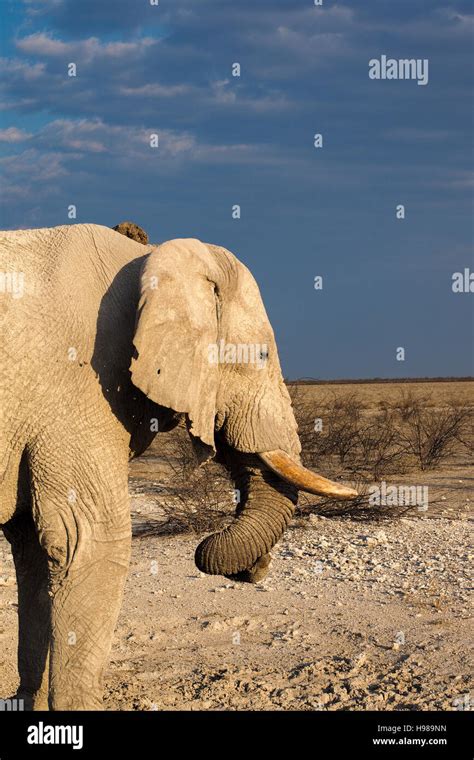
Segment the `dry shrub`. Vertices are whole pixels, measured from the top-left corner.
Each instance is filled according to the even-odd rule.
[[[298,385],[290,388],[293,407],[299,430],[299,435],[302,447],[302,460],[306,467],[314,467],[320,458],[336,456],[342,466],[353,454],[355,449],[357,432],[363,408],[362,404],[355,394],[341,398],[333,393],[322,395],[316,406]],[[321,432],[317,428],[318,420],[322,420],[323,426]]]
[[[430,406],[431,396],[430,394],[422,396],[418,394],[415,395],[411,389],[407,390],[402,388],[395,400],[391,402],[382,402],[386,407],[396,410],[402,422],[407,422],[415,411],[421,408],[426,408]]]
[[[419,397],[404,391],[392,402],[384,402],[374,411],[367,410],[355,393],[337,398],[334,394],[322,395],[316,406],[303,392],[292,387],[293,406],[299,427],[303,460],[306,466],[313,468],[321,467],[322,462],[330,467],[372,477],[374,481],[388,474],[400,473],[416,468],[423,470],[438,466],[458,449],[460,444],[467,447],[471,445],[468,433],[472,415],[472,408],[452,400],[447,401],[445,406],[440,409],[430,405],[430,396]],[[323,422],[323,429],[319,433],[315,429],[315,420],[319,417]]]
[[[165,485],[160,492],[159,505],[163,514],[158,518],[149,519],[134,532],[141,536],[186,533],[192,532],[199,534],[216,530],[225,525],[229,520],[235,510],[233,485],[224,467],[214,462],[199,466],[187,433],[183,425],[166,436],[166,441],[160,449],[160,457],[164,460],[168,474]]]
[[[410,507],[373,507],[368,504],[369,485],[391,475],[437,467],[460,448],[470,446],[472,441],[468,426],[472,418],[472,408],[452,400],[440,409],[430,405],[430,396],[417,396],[404,390],[391,401],[381,403],[374,409],[368,409],[355,393],[338,397],[333,391],[322,393],[315,402],[301,386],[293,385],[289,387],[302,445],[302,460],[306,466],[330,478],[351,483],[361,495],[356,499],[347,501],[318,498],[317,511],[322,514],[347,515],[356,518],[381,518],[405,513]],[[168,473],[167,482],[160,492],[160,506],[165,515],[140,527],[136,534],[144,535],[166,533],[215,531],[227,523],[235,510],[233,485],[225,469],[213,462],[199,468],[186,430],[181,426],[160,441],[160,456],[165,460]],[[315,497],[300,494],[299,513],[304,514],[314,511]],[[315,418],[323,420],[323,430],[315,431]]]
[[[375,481],[387,475],[407,471],[407,454],[406,447],[400,439],[400,433],[395,414],[391,411],[383,409],[376,412],[373,417],[363,423],[357,433],[357,457],[353,464],[355,470],[371,477]]]
[[[413,510],[412,506],[371,505],[369,501],[370,494],[368,482],[360,479],[351,480],[351,485],[357,490],[359,495],[355,499],[341,500],[336,498],[318,497],[315,504],[315,497],[305,493],[300,493],[298,504],[298,515],[304,517],[314,514],[330,517],[343,517],[348,516],[352,519],[359,520],[382,520],[400,517]]]
[[[441,409],[432,404],[431,395],[422,396],[403,389],[393,400],[382,402],[374,409],[367,409],[355,393],[337,397],[333,391],[323,393],[314,401],[303,388],[291,386],[290,391],[302,445],[302,460],[306,466],[336,480],[342,479],[351,483],[362,494],[358,499],[338,502],[332,499],[324,499],[318,502],[318,512],[359,516],[375,512],[366,499],[369,484],[392,475],[438,467],[463,448],[472,448],[471,422],[472,408],[453,399],[447,401]],[[315,420],[320,418],[323,422],[322,431],[315,430]],[[310,501],[303,495],[300,508],[304,511]],[[377,506],[377,514],[382,515],[384,510]],[[392,516],[395,512],[391,506],[388,510]],[[403,507],[399,511],[401,515],[407,508]]]
[[[464,435],[467,439],[468,426],[472,419],[472,411],[469,407],[458,405],[455,401],[451,401],[444,409],[432,409],[424,407],[419,404],[414,404],[406,416],[400,431],[401,440],[405,443],[407,450],[416,458],[419,468],[423,470],[434,468],[456,451],[460,442],[464,444]]]
[[[370,413],[355,393],[340,398],[331,392],[327,395],[321,397],[316,410],[303,394],[296,393],[293,403],[302,445],[302,459],[305,466],[314,469],[324,470],[324,474],[336,472],[340,475],[345,472],[349,473],[354,477],[377,480],[381,475],[400,470],[407,446],[400,444],[394,411],[385,407]],[[315,419],[322,419],[323,425],[321,432],[315,430]]]

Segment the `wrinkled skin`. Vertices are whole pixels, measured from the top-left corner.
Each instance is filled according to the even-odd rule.
[[[267,573],[270,551],[290,522],[297,496],[297,490],[266,468],[256,453],[279,448],[297,460],[300,448],[289,397],[282,379],[274,337],[256,285],[249,271],[227,250],[192,240],[173,240],[158,247],[143,245],[108,228],[92,225],[0,233],[0,271],[24,273],[23,293],[0,292],[0,313],[3,323],[0,355],[2,423],[0,433],[0,523],[12,547],[19,588],[19,696],[35,709],[101,709],[103,678],[129,563],[131,532],[127,478],[129,458],[144,452],[158,431],[168,431],[184,416],[196,452],[202,463],[215,455],[229,470],[242,497],[233,524],[217,534],[205,538],[195,552],[200,570],[255,583]],[[209,362],[209,345],[220,342],[264,346],[265,362]]]

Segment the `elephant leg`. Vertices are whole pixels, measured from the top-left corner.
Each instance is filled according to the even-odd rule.
[[[56,577],[53,590],[49,704],[52,710],[89,710],[102,709],[104,674],[111,648],[113,635],[120,609],[129,560],[130,540],[112,534],[106,548],[97,544],[91,550],[88,561],[75,568],[67,577]]]
[[[20,511],[7,523],[3,526],[4,533],[11,546],[16,571],[18,587],[18,613],[19,621],[18,644],[18,667],[20,683],[16,697],[24,700],[24,709],[48,710],[48,664],[50,637],[50,599],[48,593],[48,568],[47,557],[39,542],[30,511]]]
[[[105,432],[100,446],[95,439],[83,449],[68,446],[67,462],[63,458],[66,453],[43,452],[32,457],[32,475],[34,495],[33,512],[41,543],[48,556],[51,609],[51,636],[49,670],[49,708],[55,710],[93,710],[102,708],[103,679],[122,598],[124,585],[129,565],[131,530],[127,476],[127,451],[108,451]]]

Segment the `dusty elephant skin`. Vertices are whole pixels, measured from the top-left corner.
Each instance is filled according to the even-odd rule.
[[[170,430],[184,414],[188,430],[201,462],[216,454],[229,469],[242,496],[234,522],[222,532],[206,538],[196,550],[196,562],[203,571],[231,576],[242,581],[257,581],[267,573],[270,549],[280,538],[292,514],[298,492],[287,473],[296,468],[299,488],[306,478],[299,461],[300,446],[288,393],[283,383],[273,334],[256,284],[248,270],[227,250],[192,240],[174,240],[157,247],[146,246],[105,227],[90,224],[0,233],[0,269],[22,284],[21,290],[0,295],[3,326],[1,347],[0,522],[12,547],[19,589],[19,697],[35,709],[101,709],[102,683],[129,563],[131,534],[127,477],[129,459],[145,451],[158,431]],[[222,346],[258,347],[258,362],[251,351],[239,359],[221,351]],[[276,462],[293,463],[280,477]],[[326,493],[328,480],[314,486]],[[265,452],[271,468],[258,455]]]

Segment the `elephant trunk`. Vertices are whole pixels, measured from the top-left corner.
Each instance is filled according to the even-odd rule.
[[[200,543],[196,550],[195,561],[198,568],[205,573],[232,576],[249,570],[259,561],[265,560],[265,556],[282,536],[293,515],[297,499],[297,489],[292,485],[284,481],[273,472],[254,454],[245,454],[228,449],[221,452],[221,460],[230,472],[236,488],[240,493],[240,500],[234,521],[226,528],[209,536]]]

